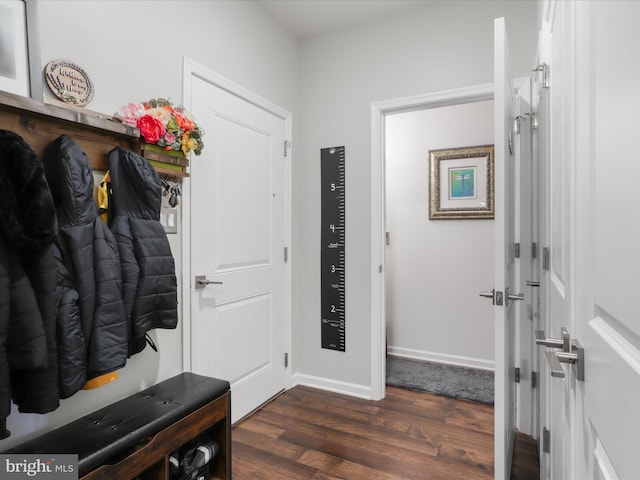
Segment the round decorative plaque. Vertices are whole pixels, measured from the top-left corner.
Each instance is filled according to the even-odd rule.
[[[71,61],[64,59],[54,59],[47,64],[45,68],[45,75],[47,83],[52,92],[63,102],[81,106],[87,105],[92,100],[94,92],[93,84],[87,73],[80,67]]]

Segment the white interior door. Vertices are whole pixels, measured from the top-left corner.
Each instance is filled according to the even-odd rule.
[[[572,169],[575,153],[571,146],[576,133],[571,110],[575,100],[570,82],[575,75],[575,65],[571,56],[574,40],[575,23],[571,20],[575,2],[559,2],[548,10],[549,16],[543,32],[548,38],[548,48],[542,48],[542,60],[547,66],[549,89],[542,88],[540,128],[546,129],[544,151],[542,158],[542,182],[544,187],[541,228],[542,263],[540,276],[541,288],[541,326],[547,339],[562,339],[563,328],[572,335],[571,314],[571,302],[575,295],[572,270],[571,227],[573,212],[572,185],[574,175]],[[552,478],[571,478],[571,452],[572,430],[569,399],[571,382],[557,376],[545,356],[545,349],[554,355],[560,348],[539,346],[540,351],[543,355],[540,370],[544,400],[541,439],[542,472]],[[538,79],[545,75],[540,72]]]
[[[519,381],[516,386],[517,404],[516,424],[518,431],[530,435],[534,435],[534,386],[533,381],[535,351],[534,346],[534,309],[537,296],[537,287],[533,287],[534,276],[533,272],[534,260],[532,253],[533,235],[533,166],[532,162],[530,100],[531,83],[528,79],[517,87],[515,102],[516,118],[514,122],[515,166],[514,178],[517,185],[515,192],[515,239],[517,247],[516,258],[516,283],[518,292],[524,292],[524,299],[515,304],[516,312],[515,330],[516,334],[516,361],[519,372]]]
[[[538,64],[541,68],[532,74],[532,121],[537,125],[532,130],[532,156],[533,166],[532,170],[533,216],[533,237],[536,244],[536,257],[533,261],[532,280],[538,283],[539,287],[532,287],[530,291],[533,305],[533,330],[549,331],[546,321],[548,317],[548,308],[543,300],[547,298],[546,291],[546,279],[542,273],[543,247],[548,246],[547,227],[549,212],[549,181],[547,173],[549,169],[549,139],[550,135],[549,106],[549,89],[546,84],[547,78],[545,70],[548,66],[549,57],[547,53],[550,39],[548,22],[544,21],[540,35]],[[537,387],[534,391],[533,420],[533,436],[538,439],[540,458],[540,478],[550,478],[549,456],[542,449],[545,444],[543,429],[549,429],[549,418],[547,406],[551,403],[548,398],[551,379],[547,368],[543,348],[534,347],[533,358],[534,369],[537,373]]]
[[[191,159],[191,245],[190,252],[191,274],[191,367],[194,372],[230,381],[232,390],[232,422],[240,419],[285,388],[285,165],[285,138],[286,123],[283,117],[195,74],[190,81],[191,110],[206,134],[203,155]],[[198,286],[193,276],[205,276],[209,284]]]
[[[514,210],[514,183],[513,134],[511,128],[515,119],[513,101],[513,92],[509,70],[509,51],[504,18],[497,18],[494,26],[495,142],[495,280],[494,288],[495,320],[495,464],[495,478],[508,478],[510,472],[515,434],[515,406],[516,402],[515,379],[515,302],[508,296],[517,294],[515,285],[514,248],[515,243]]]
[[[635,114],[640,105],[637,83],[640,76],[640,61],[634,51],[640,42],[637,20],[640,16],[640,3],[624,1],[547,2],[545,6],[550,45],[548,58],[550,82],[548,97],[548,115],[541,128],[547,131],[548,157],[545,161],[543,224],[549,254],[542,278],[543,312],[548,336],[560,337],[559,327],[566,327],[570,335],[571,353],[576,355],[580,346],[584,348],[584,378],[580,378],[580,365],[542,363],[547,392],[543,397],[542,419],[551,430],[549,453],[541,453],[541,478],[610,479],[635,479],[640,477],[640,458],[637,453],[640,436],[640,416],[636,413],[640,398],[640,320],[637,314],[638,273],[640,260],[635,251],[640,241],[640,225],[631,193],[640,175],[640,165],[635,158],[637,132]],[[552,369],[563,374],[564,378],[550,376]]]
[[[584,382],[574,382],[576,438],[572,447],[575,457],[575,478],[615,479],[640,479],[640,414],[640,316],[638,312],[640,257],[637,252],[640,241],[640,218],[633,192],[640,178],[640,164],[637,160],[638,130],[640,63],[637,48],[640,43],[640,1],[607,1],[577,2],[575,9],[577,58],[576,95],[577,150],[576,155],[575,283],[576,295],[575,326],[576,336],[584,345],[586,362]]]

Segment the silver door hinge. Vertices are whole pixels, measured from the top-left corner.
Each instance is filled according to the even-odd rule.
[[[284,353],[284,365],[286,369],[288,366],[288,353]]]
[[[379,265],[379,273],[383,273],[383,265]]]
[[[520,383],[520,369],[519,367],[515,367],[515,376],[514,374],[515,379],[515,383]]]
[[[550,248],[548,247],[544,247],[543,250],[542,266],[543,270],[549,271],[550,269]]]
[[[538,246],[537,242],[533,242],[532,245],[531,249],[531,253],[532,259],[536,259],[538,254]]]
[[[538,372],[532,370],[531,379],[532,388],[537,388],[537,382]]]
[[[529,113],[525,113],[522,115],[517,115],[514,120],[514,124],[513,129],[515,134],[520,134],[521,130],[520,120],[526,120],[526,119],[529,115]]]
[[[284,140],[284,157],[287,157],[288,155],[288,149],[290,149],[292,144],[291,145],[291,141],[287,140]]]
[[[543,427],[542,438],[542,451],[545,453],[550,453],[550,430],[545,427]]]
[[[385,234],[385,242],[388,247],[390,244],[390,235],[389,231],[386,231]]]
[[[287,263],[288,261],[288,247],[285,246],[284,249],[284,263]]]
[[[515,251],[514,256],[515,254],[515,258],[520,258],[520,243],[518,242],[519,243],[515,243]]]
[[[549,76],[549,68],[548,64],[544,63],[540,63],[533,71],[534,72],[542,72],[542,87],[544,88],[548,88],[550,87]]]

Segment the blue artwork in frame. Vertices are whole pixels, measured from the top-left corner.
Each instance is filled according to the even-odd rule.
[[[450,198],[454,199],[457,198],[475,198],[476,194],[476,176],[474,168],[452,168],[449,170],[450,192]]]

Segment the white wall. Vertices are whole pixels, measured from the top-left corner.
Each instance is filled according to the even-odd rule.
[[[528,75],[534,55],[536,14],[534,1],[451,0],[339,32],[298,42],[282,30],[256,2],[239,0],[197,1],[39,0],[38,5],[43,65],[59,56],[80,64],[94,80],[96,94],[88,109],[110,114],[125,102],[162,96],[181,101],[181,56],[188,56],[294,114],[293,171],[293,310],[294,350],[291,362],[300,379],[326,379],[327,386],[360,387],[365,394],[370,382],[369,350],[370,336],[369,260],[370,228],[369,108],[370,102],[492,82],[493,18],[505,15],[509,28],[516,75]],[[320,349],[319,267],[320,261],[319,148],[346,144],[347,154],[347,353],[339,353]],[[11,415],[8,424],[14,435],[1,443],[6,448],[182,371],[182,317],[177,330],[157,333],[160,352],[146,351],[132,358],[117,381],[96,391],[82,392],[63,402],[63,406],[51,415]],[[182,264],[181,239],[179,235],[170,237],[179,274]]]
[[[94,83],[95,97],[87,109],[110,114],[129,101],[141,101],[160,96],[171,98],[176,103],[181,103],[182,87],[182,57],[187,56],[290,111],[295,112],[297,96],[297,40],[282,30],[264,10],[253,1],[102,1],[49,0],[37,2],[43,68],[52,59],[62,57],[77,63],[89,74]],[[94,391],[83,391],[64,401],[59,409],[49,415],[26,415],[15,412],[8,418],[8,427],[13,435],[0,443],[0,449],[8,448],[28,438],[53,428],[183,371],[182,326],[184,319],[180,318],[177,330],[168,331],[157,330],[152,335],[159,348],[158,354],[149,348],[130,359],[126,367],[119,371],[120,379]],[[175,260],[180,290],[187,281],[181,277],[183,255],[180,235],[169,235]],[[45,93],[52,97],[46,86]]]
[[[515,76],[529,75],[534,59],[536,37],[536,3],[532,1],[474,1],[449,1],[394,15],[347,30],[342,30],[302,41],[300,55],[300,111],[294,122],[294,259],[293,270],[294,364],[299,381],[367,395],[370,387],[370,290],[370,181],[370,108],[372,102],[493,82],[493,18],[504,16],[508,25]],[[346,145],[346,353],[320,349],[320,182],[319,149],[338,145]]]
[[[494,356],[494,315],[492,303],[478,296],[478,292],[490,289],[494,280],[494,222],[490,220],[429,220],[429,150],[494,144],[493,100],[389,115],[385,119],[386,223],[391,242],[386,248],[387,328],[389,353],[398,355],[492,369]]]

